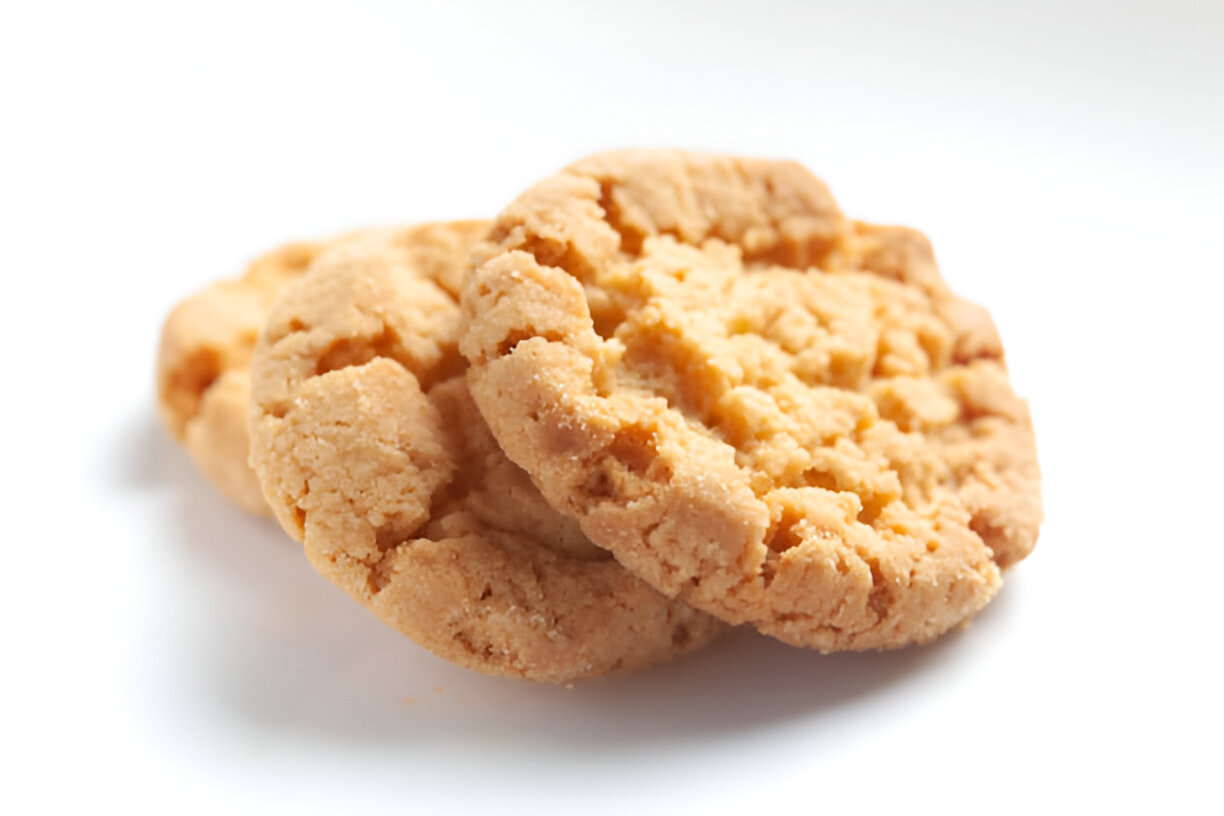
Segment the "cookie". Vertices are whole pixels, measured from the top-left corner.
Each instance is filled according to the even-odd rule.
[[[278,520],[304,547],[312,565],[391,626],[439,656],[486,673],[557,682],[644,666],[702,646],[725,628],[719,621],[658,593],[585,538],[576,523],[549,507],[524,473],[502,454],[472,402],[458,345],[461,317],[458,294],[471,234],[458,235],[454,254],[429,264],[409,251],[419,235],[409,232],[327,253],[274,304],[252,362],[251,461]]]
[[[269,304],[284,284],[300,276],[323,248],[323,242],[304,242],[287,245],[256,259],[241,278],[218,281],[182,301],[171,312],[163,325],[156,363],[158,413],[173,439],[182,443],[201,472],[230,500],[252,513],[269,514],[257,481],[248,464],[247,406],[249,391],[249,359]]]
[[[848,221],[822,183],[796,163],[655,151],[623,151],[591,156],[528,190],[499,215],[462,294],[467,326],[462,344],[472,395],[506,454],[529,473],[551,505],[579,521],[586,535],[659,590],[733,623],[747,622],[786,642],[827,651],[889,648],[930,640],[976,614],[1000,588],[1000,571],[1029,554],[1041,519],[1035,439],[1026,405],[1010,387],[997,334],[987,312],[953,295],[940,276],[928,243],[918,232]]]

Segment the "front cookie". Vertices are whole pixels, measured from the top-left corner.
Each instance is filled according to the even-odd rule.
[[[410,235],[393,241],[373,240],[324,257],[274,305],[253,361],[252,462],[281,525],[301,541],[314,566],[393,627],[442,657],[487,673],[558,682],[643,666],[699,647],[724,630],[720,622],[656,592],[587,540],[575,523],[550,508],[523,473],[498,448],[470,398],[457,345],[460,323],[458,292],[467,253],[457,253],[448,267],[426,267],[402,250]]]
[[[1028,408],[1010,389],[995,328],[986,313],[948,291],[920,234],[847,222],[823,185],[797,164],[658,151],[625,151],[589,157],[527,191],[499,216],[462,295],[468,326],[463,343],[473,396],[506,454],[529,472],[550,503],[581,522],[584,533],[657,588],[734,623],[746,621],[788,642],[826,650],[886,648],[932,639],[980,610],[998,590],[1001,570],[1031,551],[1040,521],[1039,478]]]

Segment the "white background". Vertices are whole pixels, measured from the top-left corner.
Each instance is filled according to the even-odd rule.
[[[117,805],[124,811],[505,812],[960,812],[1129,808],[1220,813],[1222,507],[1221,290],[1224,256],[1224,11],[1219,3],[769,3],[206,3],[5,3],[0,12],[0,328],[3,332],[3,538],[0,810],[10,813]],[[531,181],[596,148],[669,145],[798,158],[827,180],[850,215],[925,229],[952,284],[997,316],[1017,388],[1032,400],[1048,515],[1035,555],[1008,575],[1003,593],[970,629],[923,650],[824,658],[743,634],[690,659],[650,672],[559,688],[486,678],[448,666],[392,633],[319,577],[272,523],[247,518],[217,497],[166,438],[152,414],[152,361],[160,320],[176,300],[279,242],[367,225],[492,215]]]

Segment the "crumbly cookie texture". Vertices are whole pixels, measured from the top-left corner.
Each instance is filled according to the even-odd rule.
[[[461,320],[458,293],[474,236],[458,233],[453,253],[428,260],[413,252],[417,232],[350,245],[321,259],[274,304],[252,362],[251,460],[279,522],[299,541],[316,568],[394,628],[440,656],[486,673],[558,682],[644,666],[699,647],[726,628],[721,622],[655,591],[586,539],[574,521],[550,508],[523,472],[508,460],[492,438],[468,392],[458,342]]]
[[[735,624],[746,621],[787,642],[824,650],[891,648],[932,639],[980,611],[1000,586],[1000,570],[1025,557],[1034,545],[1041,517],[1035,444],[1027,406],[1009,387],[1000,340],[987,313],[947,290],[926,240],[915,231],[848,221],[823,184],[796,163],[654,151],[623,151],[592,156],[529,189],[497,218],[463,291],[470,389],[497,440],[555,507],[579,521],[587,536],[657,588]]]
[[[449,280],[450,286],[459,286],[461,270],[452,270],[454,254],[487,232],[488,222],[474,220],[409,228],[369,229],[344,234],[325,241],[292,243],[264,255],[252,263],[242,277],[216,282],[179,303],[164,322],[157,359],[157,407],[164,424],[175,440],[182,443],[201,472],[231,501],[253,514],[271,515],[258,481],[248,463],[249,437],[247,426],[250,388],[249,361],[272,300],[290,283],[300,278],[319,255],[370,240],[383,240],[395,235],[412,235],[403,248],[416,263],[429,264],[456,276]]]
[[[227,498],[252,513],[269,515],[257,480],[248,465],[247,411],[250,356],[271,300],[288,282],[300,276],[326,245],[320,242],[290,244],[256,259],[241,278],[218,281],[177,304],[163,324],[156,364],[158,414],[173,438],[183,444],[197,467]]]

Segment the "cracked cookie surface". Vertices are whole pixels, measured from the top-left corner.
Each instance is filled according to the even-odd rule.
[[[987,312],[955,296],[943,282],[926,239],[915,231],[846,220],[823,184],[796,163],[655,151],[621,151],[588,157],[525,192],[497,218],[463,292],[470,390],[500,445],[528,472],[552,505],[579,521],[588,536],[657,588],[734,623],[747,622],[787,642],[827,650],[889,648],[932,639],[980,611],[1000,586],[1000,570],[1025,557],[1035,542],[1041,515],[1035,444],[1027,406],[1010,388],[997,334]]]
[[[550,508],[522,471],[505,457],[486,427],[468,392],[458,342],[461,319],[458,295],[473,236],[464,235],[451,254],[428,264],[404,250],[412,235],[355,242],[323,257],[273,305],[252,364],[251,460],[279,522],[300,541],[314,566],[391,626],[438,655],[486,673],[557,682],[644,666],[702,646],[726,626],[678,600],[668,599],[625,570],[583,535],[576,522]]]
[[[358,230],[323,241],[289,243],[254,260],[241,277],[214,282],[176,305],[163,324],[156,364],[158,413],[171,436],[182,444],[199,470],[231,501],[253,514],[271,515],[258,481],[248,463],[249,441],[248,422],[250,387],[249,360],[271,304],[282,289],[299,278],[322,253],[379,236],[410,235],[404,246],[415,254],[417,262],[448,266],[461,245],[465,249],[487,230],[487,222],[474,220],[441,225],[423,225],[419,227]]]

